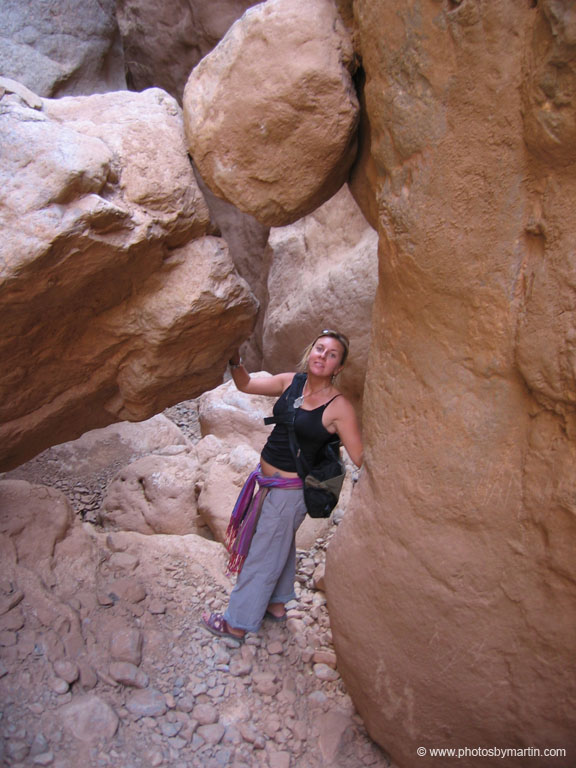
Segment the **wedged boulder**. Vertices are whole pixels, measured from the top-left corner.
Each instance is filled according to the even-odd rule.
[[[268,300],[263,327],[263,367],[273,373],[296,369],[305,347],[325,328],[339,329],[349,337],[351,344],[349,359],[337,385],[356,402],[361,401],[368,360],[372,311],[378,280],[377,234],[367,222],[346,185],[337,194],[312,214],[289,226],[271,229],[269,243],[272,254],[268,283]]]
[[[99,518],[104,529],[134,531],[145,534],[171,534],[180,535],[202,532],[203,524],[196,511],[196,484],[199,473],[199,463],[192,454],[172,456],[149,456],[141,458],[121,470],[109,486],[102,503]]]
[[[358,102],[351,76],[353,53],[349,35],[331,0],[269,0],[248,10],[210,54],[205,57],[192,72],[184,90],[183,104],[188,145],[201,176],[215,194],[232,203],[264,224],[279,226],[290,223],[312,211],[332,196],[345,181],[356,151],[355,137],[358,114]]]
[[[74,0],[27,0],[26,4],[18,0],[3,0],[0,33],[0,71],[4,76],[20,81],[44,97],[101,93],[126,87],[123,52],[115,14],[115,0],[102,0],[79,3]]]
[[[576,682],[566,671],[572,664],[574,636],[576,509],[574,374],[576,237],[568,225],[576,200],[574,149],[574,4],[547,0],[531,5],[420,1],[417,15],[404,3],[361,0],[355,4],[377,181],[380,241],[380,272],[364,401],[365,466],[350,509],[329,546],[326,569],[327,596],[340,672],[370,733],[401,768],[438,765],[430,747],[542,745],[540,755],[529,755],[533,768],[550,768],[543,748],[576,749],[573,716]],[[463,768],[479,768],[479,755],[473,749],[458,761]],[[526,764],[526,755],[516,754],[506,760],[512,767]],[[427,756],[416,757],[418,747],[428,750]]]
[[[42,110],[26,108],[16,96],[4,95],[0,129],[6,160],[0,169],[3,226],[0,313],[4,330],[0,344],[2,358],[0,468],[12,468],[47,446],[73,439],[87,430],[121,420],[144,420],[174,403],[195,396],[219,383],[229,354],[251,332],[257,305],[247,285],[237,276],[223,240],[205,235],[209,214],[194,179],[183,141],[181,112],[175,101],[159,89],[137,94],[127,92],[42,102]]]
[[[220,0],[208,3],[203,0],[165,0],[161,3],[151,0],[117,0],[116,13],[126,59],[126,69],[131,88],[137,91],[152,87],[161,87],[181,102],[184,87],[191,71],[205,55],[209,53],[224,36],[233,22],[237,20],[249,6],[256,5],[256,0]]]
[[[116,12],[125,53],[127,78],[133,91],[154,87],[163,88],[181,103],[185,84],[192,70],[222,39],[230,27],[249,7],[258,4],[253,0],[219,0],[213,3],[202,0],[165,0],[160,4],[153,0],[117,0]],[[198,176],[199,183],[209,208],[214,227],[227,242],[232,259],[240,276],[246,280],[260,303],[264,304],[266,296],[267,227],[229,203],[215,196]],[[243,348],[243,354],[253,370],[261,368],[262,357],[260,344],[263,313],[259,313],[256,330]]]

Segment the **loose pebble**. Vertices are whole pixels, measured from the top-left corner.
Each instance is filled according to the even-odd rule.
[[[47,766],[52,764],[54,760],[54,755],[52,751],[49,751],[44,753],[34,756],[32,761],[34,765]]]
[[[129,712],[137,716],[156,716],[165,714],[167,708],[164,696],[159,690],[153,688],[149,688],[145,690],[139,690],[131,694],[128,699],[126,705]]]

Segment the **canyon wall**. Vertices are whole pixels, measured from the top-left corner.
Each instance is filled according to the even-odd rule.
[[[380,270],[364,404],[366,464],[353,504],[328,553],[327,588],[340,669],[370,732],[400,766],[438,766],[438,758],[417,756],[417,747],[539,747],[543,754],[528,761],[537,768],[553,765],[544,748],[565,748],[573,762],[575,683],[570,673],[576,634],[574,545],[576,530],[576,424],[574,406],[576,272],[573,209],[576,196],[575,152],[576,32],[573,6],[568,2],[487,3],[479,0],[396,2],[356,1],[356,34],[366,78],[363,96],[368,113],[380,240]],[[477,768],[481,759],[468,755],[458,764]],[[481,758],[482,766],[501,765],[501,758]],[[509,758],[506,765],[527,765],[526,758]]]

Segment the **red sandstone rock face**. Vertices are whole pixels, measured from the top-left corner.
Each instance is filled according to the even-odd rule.
[[[361,0],[355,4],[358,40],[366,73],[365,97],[370,120],[381,238],[380,275],[364,404],[366,464],[352,508],[329,551],[326,580],[339,668],[371,733],[401,767],[438,765],[438,758],[416,756],[417,748],[503,745],[576,748],[572,716],[576,690],[571,674],[574,634],[576,504],[574,385],[575,237],[570,223],[576,195],[573,130],[575,84],[573,8],[569,2],[499,3],[419,1],[410,5]],[[549,768],[552,761],[543,754],[529,764]],[[458,765],[478,768],[479,758],[466,757]]]
[[[0,341],[2,360],[0,466],[13,467],[43,448],[76,437],[88,429],[123,420],[141,420],[218,384],[231,351],[250,333],[257,305],[247,285],[237,276],[223,240],[205,236],[209,214],[196,184],[184,146],[180,108],[172,98],[158,89],[139,94],[120,93],[40,102],[42,109],[31,109],[14,95],[4,95],[0,129],[6,154],[1,171],[2,220],[0,310],[4,332]]]
[[[351,42],[331,0],[270,0],[251,9],[234,25],[216,48],[194,69],[186,86],[183,100],[188,146],[201,175],[213,192],[265,224],[279,226],[292,222],[313,210],[335,193],[345,180],[356,151],[355,134],[358,112],[358,104],[350,73],[352,66]]]

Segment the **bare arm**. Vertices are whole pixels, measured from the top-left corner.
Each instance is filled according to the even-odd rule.
[[[357,467],[361,467],[363,462],[363,443],[355,411],[352,405],[345,397],[342,396],[335,399],[329,406],[330,410],[326,415],[330,418],[327,428],[331,431],[337,432],[341,441],[353,462]]]
[[[249,394],[273,396],[280,396],[292,381],[295,373],[284,373],[271,376],[257,377],[251,377],[245,367],[241,364],[235,366],[231,366],[231,375],[238,390],[245,393]],[[236,362],[235,358],[231,359]]]

